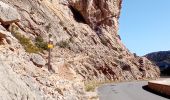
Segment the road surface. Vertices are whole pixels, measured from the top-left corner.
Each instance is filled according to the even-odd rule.
[[[147,84],[146,80],[141,82],[127,82],[114,84],[104,85],[98,88],[99,100],[170,100],[170,99],[157,95],[144,89],[143,90],[143,86],[146,86]]]

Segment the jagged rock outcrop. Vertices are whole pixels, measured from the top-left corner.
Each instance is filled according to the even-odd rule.
[[[118,26],[118,22],[117,18],[118,19],[120,14],[121,4],[122,0],[113,0],[109,1],[101,0],[69,0],[70,6],[70,8],[74,9],[81,13],[83,17],[84,18],[86,23],[90,24],[92,27],[96,27],[100,25],[105,25],[112,26],[117,24]]]
[[[12,22],[16,22],[20,20],[20,16],[17,11],[17,10],[12,7],[11,7],[8,5],[2,2],[0,2],[0,21],[4,24],[6,25],[12,23]]]
[[[139,57],[131,54],[125,46],[121,42],[120,36],[118,34],[118,19],[120,15],[121,4],[122,0],[98,0],[100,1],[94,0],[24,0],[20,1],[16,0],[0,0],[0,9],[2,9],[0,17],[1,26],[0,33],[4,34],[1,38],[2,43],[0,48],[3,49],[0,55],[4,55],[9,59],[4,65],[8,65],[18,77],[23,84],[23,88],[29,89],[30,93],[20,93],[20,90],[17,91],[18,94],[29,95],[38,100],[87,100],[83,87],[85,82],[92,81],[100,81],[100,82],[108,80],[119,81],[152,78],[159,78],[159,69],[152,63],[144,57]],[[48,54],[46,50],[44,50],[44,43],[43,41],[48,41],[49,34],[52,34],[55,46],[52,51],[51,54],[52,67],[55,73],[50,73],[44,64],[47,62]],[[42,68],[37,67],[39,61],[31,59],[30,60],[32,53],[36,53],[45,60],[40,64]],[[7,16],[7,12],[3,12],[4,9],[11,9],[10,14],[11,17]],[[36,37],[42,37],[44,40],[37,41]],[[5,100],[10,100],[15,99],[12,94],[10,98]],[[36,43],[40,43],[37,47]],[[0,88],[0,92],[4,92]],[[11,15],[17,15],[14,17]],[[11,91],[15,91],[13,88]]]
[[[160,52],[156,52],[150,53],[144,56],[146,57],[158,66],[159,66],[160,70],[161,70],[161,74],[164,75],[170,75],[169,70],[170,72],[170,51],[158,51]]]

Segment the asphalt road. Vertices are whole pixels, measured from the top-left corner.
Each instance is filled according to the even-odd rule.
[[[148,91],[144,89],[143,90],[143,86],[146,86],[147,84],[146,80],[141,82],[127,82],[114,84],[104,85],[98,88],[99,100],[170,100],[170,99],[158,95]]]

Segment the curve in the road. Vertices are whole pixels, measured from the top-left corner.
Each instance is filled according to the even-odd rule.
[[[99,100],[170,100],[170,99],[161,96],[146,90],[146,89],[142,88],[145,87],[148,83],[145,81],[141,81],[143,82],[127,82],[114,84],[104,85],[98,88]]]

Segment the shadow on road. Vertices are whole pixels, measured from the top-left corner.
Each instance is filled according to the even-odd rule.
[[[157,92],[149,88],[148,85],[146,85],[142,87],[143,89],[151,93],[164,97],[168,99],[170,99],[170,96],[166,95],[162,93]]]

